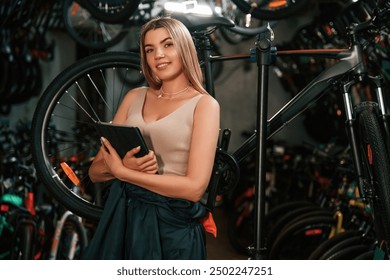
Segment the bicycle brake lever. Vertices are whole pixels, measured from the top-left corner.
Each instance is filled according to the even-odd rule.
[[[273,40],[274,42],[274,33],[272,28],[271,27],[270,22],[268,22],[266,27],[267,31],[262,32],[257,35],[257,40],[258,42],[264,40],[268,41],[270,44]]]
[[[274,33],[272,28],[271,27],[269,21],[267,24],[267,30],[269,31],[270,35],[269,39],[270,39],[271,42],[274,41]]]

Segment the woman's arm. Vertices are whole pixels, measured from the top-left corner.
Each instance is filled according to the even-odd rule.
[[[212,171],[217,145],[220,123],[220,110],[219,105],[215,99],[209,95],[205,95],[199,101],[194,113],[194,121],[188,165],[187,173],[183,176],[173,175],[162,175],[150,174],[129,169],[124,166],[121,160],[108,141],[105,143],[110,153],[103,150],[100,151],[104,157],[106,167],[109,173],[120,180],[135,184],[149,190],[165,196],[196,201],[200,200],[208,185]]]
[[[149,173],[154,174],[157,172],[157,161],[153,151],[149,151],[149,154],[139,158],[135,157],[135,154],[140,151],[136,148],[134,148],[127,153],[123,159],[123,163],[127,168]],[[94,182],[102,182],[110,180],[115,179],[115,176],[111,173],[110,169],[106,166],[102,152],[103,145],[95,157],[89,169],[89,175],[90,179]],[[141,89],[137,88],[132,90],[127,93],[117,111],[112,122],[118,124],[123,124],[126,122],[128,110],[134,99],[136,94]]]

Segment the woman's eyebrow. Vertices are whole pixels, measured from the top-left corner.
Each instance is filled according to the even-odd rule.
[[[160,41],[160,44],[166,42],[168,40],[172,40],[172,38],[171,37],[167,37]],[[145,47],[152,47],[152,44],[145,44]]]

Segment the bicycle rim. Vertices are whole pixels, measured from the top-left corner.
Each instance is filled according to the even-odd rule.
[[[388,254],[390,250],[390,165],[390,159],[387,151],[385,142],[381,130],[377,115],[375,112],[375,103],[367,103],[359,114],[359,129],[360,149],[362,156],[362,165],[364,174],[364,178],[373,189],[373,193],[371,198],[369,197],[370,203],[374,211],[374,220],[375,228],[379,243],[385,242]]]
[[[117,24],[112,24],[100,21],[92,16],[89,11],[84,8],[75,1],[69,0],[64,1],[63,14],[65,27],[69,34],[75,41],[88,48],[97,49],[106,49],[115,45],[121,41],[127,34],[130,23],[128,20]]]
[[[128,84],[124,84],[118,72],[126,76],[141,76],[139,68],[139,57],[136,53],[123,52],[98,53],[85,58],[68,67],[55,78],[46,89],[40,99],[34,113],[32,125],[32,151],[34,162],[39,178],[56,199],[72,212],[79,216],[94,220],[99,220],[104,202],[104,191],[110,184],[93,184],[88,178],[88,170],[94,156],[100,147],[100,141],[93,125],[95,121],[111,121],[123,97],[133,86]],[[80,182],[77,186],[69,179],[61,165],[64,161],[76,175]]]
[[[136,11],[141,1],[139,0],[117,0],[113,1],[113,0],[109,1],[89,0],[83,0],[79,2],[92,14],[92,15],[98,19],[107,23],[120,23],[130,18],[132,14]]]

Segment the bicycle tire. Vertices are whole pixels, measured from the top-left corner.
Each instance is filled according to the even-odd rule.
[[[349,231],[345,231],[335,235],[321,244],[312,252],[308,258],[308,260],[319,260],[321,257],[323,255],[331,248],[335,245],[342,241],[346,239],[357,235],[359,231],[350,230]]]
[[[11,255],[11,259],[16,260],[33,260],[33,250],[34,246],[33,245],[35,233],[35,226],[32,221],[27,218],[22,218],[18,223],[16,227],[14,236],[13,237],[13,244],[11,248],[12,252]]]
[[[359,106],[358,111],[359,145],[362,157],[362,165],[365,179],[372,184],[374,193],[372,197],[368,196],[369,202],[372,206],[375,229],[379,243],[385,242],[387,252],[388,256],[390,252],[390,159],[380,124],[377,112],[377,104],[372,102],[365,102]]]
[[[99,220],[101,215],[104,202],[99,200],[99,193],[108,185],[94,184],[89,180],[88,171],[92,159],[100,147],[99,138],[94,128],[94,120],[90,117],[103,121],[111,121],[122,98],[132,87],[122,83],[116,73],[120,70],[127,71],[128,75],[139,74],[139,54],[124,52],[107,52],[89,56],[71,65],[63,71],[50,83],[41,96],[34,112],[32,124],[32,153],[35,167],[40,180],[52,195],[68,209],[77,215],[92,220]],[[61,168],[61,162],[66,161],[78,176],[80,181],[78,187],[80,195],[73,191],[74,186],[69,180]]]
[[[128,32],[128,28],[130,25],[130,21],[124,21],[118,24],[112,24],[101,21],[95,18],[83,7],[76,1],[70,0],[64,0],[63,11],[64,25],[70,36],[82,46],[92,49],[106,49],[114,46],[124,39]]]
[[[251,203],[253,204],[253,198],[249,198],[242,201],[241,205],[235,206],[233,205],[234,212],[229,215],[228,225],[228,238],[231,245],[237,252],[243,255],[250,255],[248,248],[253,242],[253,216],[252,214],[244,216],[240,226],[246,223],[248,224],[241,227],[243,228],[237,228],[237,221],[242,214],[240,210],[244,204]],[[265,216],[265,228],[269,229],[273,227],[275,220],[278,220],[285,213],[300,207],[309,206],[313,206],[314,204],[308,201],[291,201],[279,205],[271,209]],[[237,197],[237,194],[233,195]]]
[[[362,244],[359,244],[355,245],[350,246],[352,247],[345,248],[337,252],[333,255],[328,258],[327,260],[353,260],[358,256],[367,251],[370,247],[367,245]]]
[[[309,217],[298,221],[283,229],[275,240],[269,252],[269,260],[294,259],[301,260],[306,259],[315,248],[325,240],[327,239],[331,230],[335,223],[334,217],[327,215],[320,215],[313,217]],[[312,235],[307,235],[308,231],[319,232]]]
[[[115,24],[123,22],[129,19],[137,9],[141,1],[142,0],[123,0],[109,1],[87,0],[81,0],[80,3],[83,6],[97,19],[104,22],[109,23]]]
[[[291,224],[296,222],[298,220],[306,218],[308,216],[315,216],[321,214],[326,214],[330,211],[322,208],[321,210],[320,206],[316,206],[303,206],[295,209],[291,209],[289,212],[282,216],[275,222],[273,226],[269,227],[269,230],[266,236],[267,238],[267,247],[271,248],[273,244],[278,235],[283,229]]]
[[[271,228],[272,227],[277,223],[279,219],[287,213],[296,209],[307,206],[314,206],[315,204],[309,201],[305,200],[299,200],[295,201],[291,201],[285,202],[274,207],[270,209],[270,210],[265,216],[265,224],[267,228]]]
[[[374,260],[374,251],[373,249],[369,249],[365,252],[364,252],[356,257],[355,260]]]
[[[328,260],[336,258],[336,257],[339,253],[340,252],[347,248],[357,245],[361,245],[362,243],[362,236],[360,235],[356,235],[346,238],[345,238],[336,243],[332,246],[320,256],[319,260]]]
[[[78,217],[74,215],[69,215],[66,219],[63,226],[60,237],[56,258],[58,260],[67,260],[69,259],[68,255],[70,250],[73,250],[69,246],[74,232],[77,236],[77,247],[75,255],[72,259],[81,259],[81,257],[88,244],[88,240],[86,230],[84,226],[80,221]]]
[[[253,5],[251,1],[243,0],[232,0],[243,13],[247,14],[251,14],[254,18],[266,20],[277,20],[287,18],[297,14],[300,11],[311,1],[309,0],[298,0],[292,1],[290,0],[284,1],[283,5],[279,6],[272,6],[272,2],[281,2],[279,1],[275,1],[271,0],[267,1],[255,1],[256,6]]]

